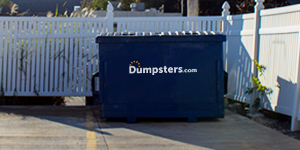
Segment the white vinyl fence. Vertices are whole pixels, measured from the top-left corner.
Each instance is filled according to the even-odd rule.
[[[225,70],[229,73],[228,90],[226,97],[250,104],[253,104],[253,97],[245,94],[246,89],[252,86],[251,78],[257,76],[264,86],[265,85],[272,89],[273,93],[267,95],[261,99],[260,106],[266,109],[292,116],[292,130],[300,130],[300,126],[299,122],[300,118],[299,106],[300,90],[300,71],[299,67],[300,35],[300,4],[296,5],[264,10],[264,6],[262,4],[264,0],[256,0],[255,13],[240,15],[229,15],[225,21],[226,28],[224,32],[227,36],[227,40],[224,51],[225,65]],[[262,65],[266,67],[266,70],[263,76],[258,76],[251,61],[255,58]],[[280,89],[275,86],[280,84]]]
[[[151,32],[174,31],[210,31],[221,32],[222,17],[144,17],[137,17],[121,18],[113,17],[113,8],[109,4],[106,18],[78,18],[56,17],[52,18],[42,17],[0,17],[0,45],[1,49],[0,56],[0,94],[6,96],[92,96],[91,87],[91,79],[92,73],[98,70],[98,46],[95,42],[96,35],[101,32]]]

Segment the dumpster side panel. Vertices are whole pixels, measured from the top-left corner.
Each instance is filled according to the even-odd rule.
[[[152,41],[133,43],[135,42],[126,42],[123,37],[121,43],[103,42],[99,44],[100,66],[100,79],[101,77],[100,98],[102,103],[101,108],[101,117],[106,118],[135,117],[224,117],[223,102],[223,68],[222,42],[218,41],[204,41],[198,40],[177,41],[167,40],[163,42]],[[185,69],[197,69],[190,73],[185,73]],[[130,68],[130,65],[135,67],[135,69]],[[138,73],[139,68],[143,73]],[[156,68],[159,72],[154,72]],[[105,38],[106,41],[110,41],[109,39]],[[128,38],[128,41],[132,39]]]

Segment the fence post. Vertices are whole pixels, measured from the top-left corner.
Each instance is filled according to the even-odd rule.
[[[297,81],[295,95],[293,105],[292,113],[291,118],[292,116],[291,121],[291,131],[299,131],[300,129],[300,120],[298,120],[298,118],[300,114],[299,109],[300,111],[300,81],[299,83],[300,79],[300,52],[298,55],[298,61],[297,66],[296,64],[298,70],[297,71],[298,75],[297,76]],[[299,34],[298,36],[300,40],[300,27],[299,26],[299,30],[298,34]],[[300,41],[298,43],[298,48],[300,51]]]
[[[222,6],[223,11],[222,12],[222,28],[221,30],[224,36],[225,34],[226,36],[227,37],[228,27],[228,23],[229,25],[227,18],[228,15],[230,15],[230,10],[229,12],[230,7],[229,3],[226,1],[225,1]],[[224,64],[223,62],[224,70],[227,71],[227,60],[226,53],[228,42],[227,44],[227,39],[226,37],[226,41],[223,44],[223,58]]]
[[[253,47],[254,57],[253,59],[258,61],[259,62],[258,58],[259,52],[259,36],[260,22],[261,18],[260,15],[260,11],[264,9],[264,7],[263,2],[266,0],[255,0],[256,2],[256,4],[254,8],[254,26],[253,43]],[[250,113],[254,113],[258,111],[257,109],[252,107],[253,103],[254,104],[257,94],[258,93],[254,92],[253,93],[251,97],[250,108]],[[252,65],[253,77],[258,77],[257,69],[254,63],[252,61]]]
[[[113,32],[114,30],[113,26],[113,22],[114,12],[113,14],[114,9],[111,3],[109,1],[107,8],[106,20],[107,24],[107,32]]]
[[[229,11],[230,7],[229,3],[226,1],[225,1],[222,6],[223,11],[222,12],[222,19],[223,21],[222,26],[222,30],[223,34],[227,35],[225,34],[227,34],[227,29],[228,31],[227,26],[228,24],[227,17],[230,13]]]

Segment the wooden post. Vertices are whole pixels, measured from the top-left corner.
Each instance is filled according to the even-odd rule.
[[[198,16],[199,14],[199,0],[187,0],[188,10],[188,16]]]
[[[107,19],[107,32],[113,32],[114,31],[113,22],[114,13],[113,12],[114,9],[111,3],[109,1],[107,8],[106,21]]]
[[[260,10],[264,9],[264,5],[263,4],[264,0],[255,0],[256,2],[256,4],[254,10],[254,29],[253,40],[253,44],[254,60],[258,60],[256,61],[259,62],[258,58],[259,50],[259,37],[260,19]],[[258,94],[255,92],[254,91],[251,97],[250,108],[250,113],[256,113],[258,111],[257,109],[252,107]],[[252,65],[253,77],[258,77],[258,74],[257,69],[254,63],[252,61]]]

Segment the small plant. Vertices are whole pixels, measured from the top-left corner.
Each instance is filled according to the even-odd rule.
[[[17,4],[13,4],[11,7],[11,15],[19,13],[17,11],[19,7],[18,6]]]
[[[252,105],[252,107],[257,108],[259,108],[261,98],[266,94],[271,94],[273,92],[272,89],[267,87],[260,82],[258,78],[254,77],[253,76],[251,80],[253,83],[253,87],[248,87],[247,91],[245,93],[249,95],[253,94],[253,92],[258,92],[259,96],[260,97],[257,97]],[[254,63],[256,67],[259,72],[259,76],[263,76],[266,69],[266,67],[262,65],[259,64],[256,60],[252,60]],[[277,83],[276,87],[280,88],[280,87]]]

